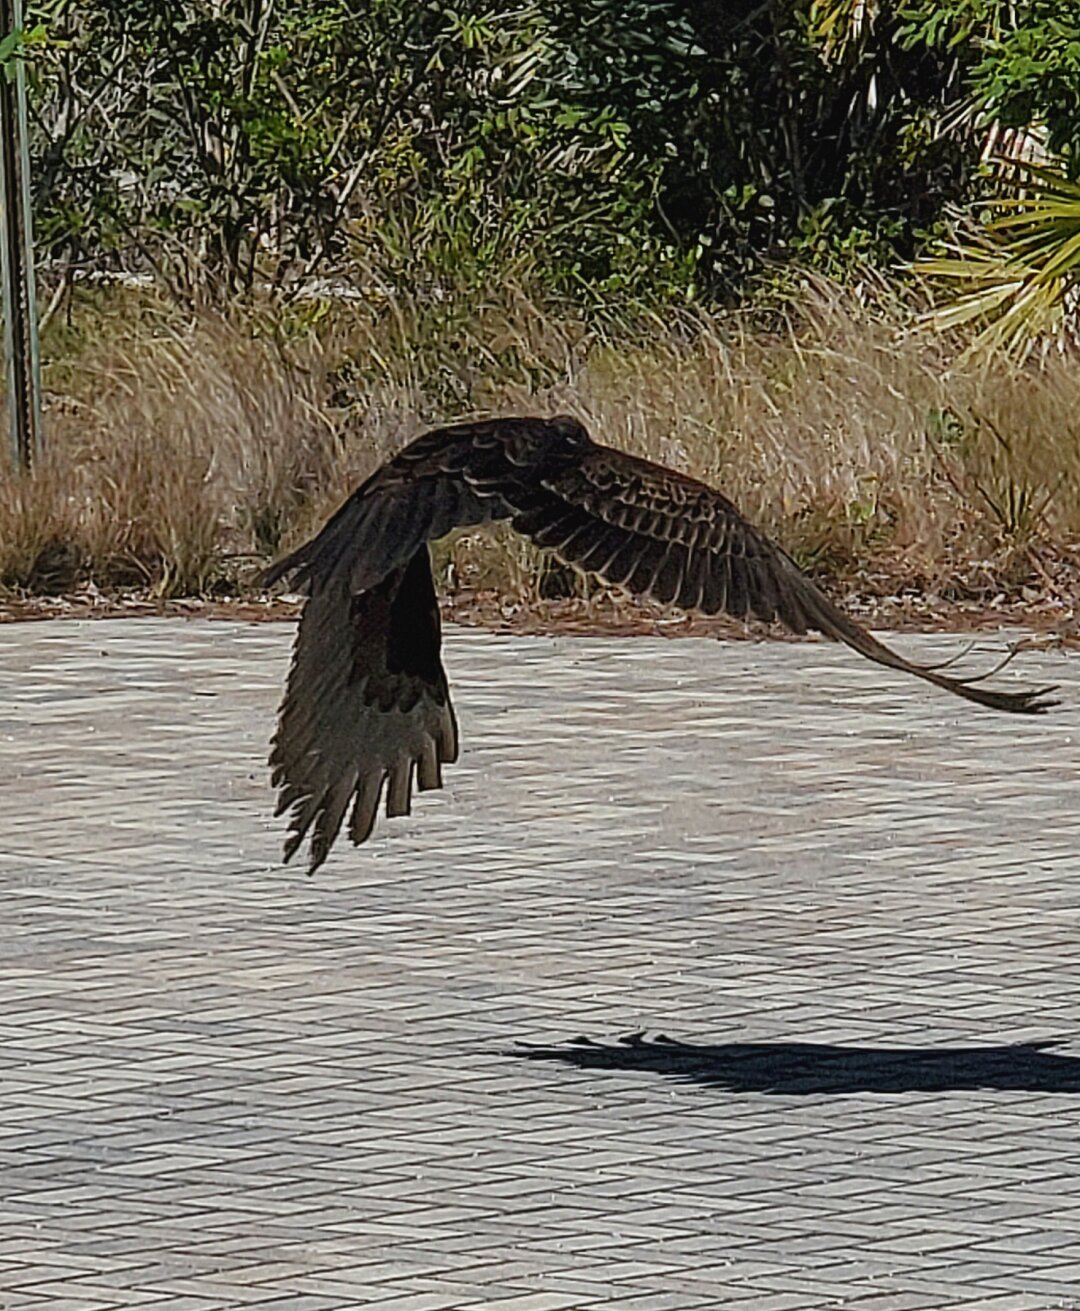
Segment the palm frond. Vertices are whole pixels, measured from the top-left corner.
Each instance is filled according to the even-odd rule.
[[[969,220],[959,233],[943,243],[943,254],[916,262],[914,272],[946,288],[925,319],[944,330],[981,322],[982,328],[964,350],[965,358],[998,350],[1022,360],[1041,344],[1069,341],[1075,289],[1080,281],[1080,184],[1067,176],[1062,166],[1003,160],[1018,186],[1018,194],[996,197],[989,202],[989,218]]]

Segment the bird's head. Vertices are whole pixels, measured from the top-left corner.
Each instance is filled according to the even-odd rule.
[[[559,442],[572,447],[585,447],[592,442],[583,424],[573,416],[567,415],[557,415],[548,421],[548,426],[552,436]]]

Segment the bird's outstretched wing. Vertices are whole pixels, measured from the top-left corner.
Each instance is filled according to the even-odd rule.
[[[513,508],[505,497],[578,459],[578,448],[592,444],[574,421],[511,419],[437,429],[412,442],[353,493],[317,535],[264,574],[267,585],[287,576],[307,592],[271,758],[273,783],[279,788],[278,813],[291,810],[291,832],[284,851],[287,861],[311,831],[310,871],[323,863],[351,805],[348,833],[357,844],[369,835],[385,786],[388,816],[409,813],[413,772],[421,789],[441,786],[441,765],[457,758],[457,732],[440,655],[441,633],[427,544],[455,527],[508,518]]]
[[[626,453],[594,444],[578,461],[519,493],[511,521],[516,528],[563,560],[634,593],[705,614],[752,615],[767,622],[778,621],[797,634],[811,629],[845,644],[872,661],[922,679],[973,702],[1010,713],[1039,713],[1058,703],[1046,699],[1053,687],[1007,692],[977,686],[981,680],[950,677],[937,668],[911,662],[884,645],[836,605],[802,571],[782,549],[752,526],[726,497],[704,483]]]
[[[351,805],[348,832],[354,843],[365,841],[373,827],[384,787],[387,791],[386,810],[391,817],[410,813],[413,777],[421,790],[442,786],[441,766],[457,758],[457,729],[440,654],[440,618],[426,545],[367,592],[352,595],[339,577],[314,580],[302,616],[271,756],[272,782],[280,789],[276,814],[291,810],[291,831],[285,847],[285,860],[291,857],[311,830],[310,871],[314,871],[325,859]]]
[[[287,859],[311,830],[311,869],[323,861],[352,803],[349,832],[355,843],[368,837],[386,783],[388,815],[408,813],[413,769],[421,788],[440,786],[439,766],[456,757],[456,729],[439,652],[441,631],[426,544],[454,528],[502,518],[565,561],[629,591],[693,611],[778,620],[796,633],[814,629],[880,664],[921,678],[971,701],[1003,711],[1034,713],[1050,708],[1052,688],[999,692],[906,660],[881,643],[826,597],[781,548],[756,529],[715,488],[662,467],[593,442],[576,420],[520,418],[451,426],[424,434],[382,467],[350,497],[317,536],[267,571],[267,583],[289,575],[308,592],[271,761],[281,810],[292,809]]]

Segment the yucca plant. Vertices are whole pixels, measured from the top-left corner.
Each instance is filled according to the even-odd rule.
[[[1075,343],[1076,288],[1080,280],[1080,182],[1070,179],[1063,163],[1040,164],[1012,159],[999,161],[1000,175],[1013,177],[1019,184],[1019,195],[993,198],[987,205],[988,217],[972,221],[944,243],[944,254],[917,262],[914,269],[946,292],[926,318],[943,331],[972,324],[979,329],[964,351],[968,357],[1000,350],[1022,361],[1039,345]]]

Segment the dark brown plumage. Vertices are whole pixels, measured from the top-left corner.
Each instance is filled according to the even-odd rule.
[[[345,502],[317,536],[267,571],[267,584],[288,576],[308,592],[271,757],[279,813],[292,809],[285,859],[291,858],[310,830],[310,870],[323,863],[351,806],[347,832],[356,844],[370,836],[384,787],[389,817],[409,813],[413,776],[421,790],[441,786],[441,766],[457,758],[457,730],[440,656],[441,630],[427,544],[455,527],[502,519],[565,562],[638,594],[693,611],[779,621],[798,634],[814,629],[882,665],[916,676],[978,704],[1009,712],[1036,713],[1050,708],[1049,689],[997,692],[905,660],[883,645],[830,601],[779,547],[753,527],[721,493],[694,479],[594,442],[576,419],[505,419],[440,428],[418,438],[374,474]]]

